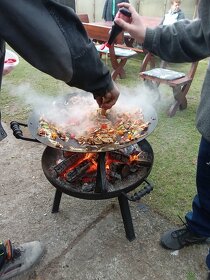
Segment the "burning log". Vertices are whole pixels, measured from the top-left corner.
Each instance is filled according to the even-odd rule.
[[[73,182],[77,180],[81,180],[84,175],[86,174],[86,169],[87,171],[89,167],[90,167],[92,163],[87,159],[86,159],[73,169],[69,171],[66,175],[66,179],[69,183]]]
[[[113,172],[121,173],[121,171],[123,167],[125,164],[120,162],[111,162],[109,166],[109,170]]]
[[[84,154],[80,153],[74,153],[74,154],[67,158],[62,161],[54,167],[55,172],[56,170],[57,175],[60,175],[73,164],[77,161],[83,158],[84,156]]]
[[[122,178],[125,178],[131,173],[130,166],[126,164],[127,165],[124,165],[121,171]]]
[[[107,175],[108,175],[108,180],[111,182],[113,182],[118,179],[119,180],[121,180],[121,175],[118,173],[113,171],[109,171]]]
[[[124,154],[116,152],[112,152],[110,153],[109,154],[109,158],[112,160],[116,160],[120,162],[127,163],[129,159],[129,155]]]
[[[88,174],[86,173],[84,177],[83,177],[81,181],[85,184],[86,183],[92,183],[96,182],[96,172],[89,172],[88,170]]]

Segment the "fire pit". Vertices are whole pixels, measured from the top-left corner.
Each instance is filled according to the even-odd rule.
[[[93,151],[88,151],[86,146],[84,150],[81,146],[70,149],[59,149],[48,145],[45,149],[42,156],[42,166],[44,174],[51,184],[56,188],[54,200],[52,209],[52,213],[58,213],[62,195],[64,193],[71,196],[83,199],[96,200],[108,199],[116,197],[118,198],[126,235],[127,239],[131,241],[135,239],[135,234],[129,205],[129,201],[139,201],[145,195],[151,192],[153,188],[146,179],[150,173],[153,164],[154,156],[152,148],[146,139],[144,138],[128,143],[119,145],[117,150],[117,146],[105,145],[97,151],[94,145]],[[33,119],[29,118],[29,125],[12,121],[11,128],[15,137],[23,140],[30,141],[41,142],[42,138],[35,139],[24,137],[20,126],[28,127],[33,136],[36,137],[34,131],[37,131],[37,120],[34,127]],[[150,120],[152,123],[152,130],[157,125],[157,119],[153,113]],[[141,185],[144,187],[141,190],[133,194],[127,194]]]
[[[48,180],[57,188],[65,193],[79,198],[90,199],[105,199],[115,197],[124,192],[126,193],[140,185],[148,175],[151,169],[153,162],[153,152],[151,147],[147,141],[144,140],[127,148],[110,152],[94,153],[81,153],[67,152],[49,147],[46,148],[42,156],[42,165],[44,173]]]

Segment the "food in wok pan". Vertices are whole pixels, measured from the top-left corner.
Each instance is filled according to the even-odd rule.
[[[149,114],[144,114],[141,108],[136,107],[130,108],[126,111],[125,109],[119,108],[117,106],[107,111],[105,115],[102,112],[102,110],[88,105],[88,110],[85,110],[85,105],[81,107],[82,100],[87,104],[86,100],[80,99],[80,97],[75,97],[71,99],[70,107],[68,102],[61,106],[59,105],[56,109],[62,117],[56,120],[52,118],[52,114],[50,115],[43,113],[37,116],[33,116],[29,121],[29,128],[32,127],[32,134],[34,134],[34,127],[36,135],[34,135],[39,141],[52,147],[53,147],[65,150],[82,152],[91,151],[93,152],[108,151],[121,148],[135,143],[145,138],[154,128],[157,122],[157,118],[154,109]],[[74,115],[72,107],[76,106],[76,112]],[[80,107],[78,108],[77,100],[79,100]],[[67,114],[67,112],[71,112],[71,114]]]
[[[41,117],[39,122],[40,126],[37,132],[39,136],[46,137],[59,148],[63,148],[62,144],[55,140],[59,139],[66,142],[70,139],[74,139],[81,145],[92,145],[115,144],[123,144],[123,143],[138,139],[146,133],[148,129],[150,123],[145,121],[143,117],[142,112],[139,110],[132,113],[128,112],[122,113],[117,113],[111,111],[104,116],[101,113],[99,109],[96,113],[89,116],[92,124],[84,133],[78,133],[76,136],[74,126],[80,125],[76,122],[69,121],[66,125],[61,127],[57,124],[49,122],[48,120],[43,117]]]

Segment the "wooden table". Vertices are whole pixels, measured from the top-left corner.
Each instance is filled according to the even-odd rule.
[[[112,25],[113,25],[113,21],[97,21],[99,22],[95,22],[83,23],[83,25],[88,25],[85,27],[87,32],[88,30],[89,37],[97,41],[103,42],[107,42],[109,37],[108,32],[107,30],[100,31],[100,35],[99,32],[98,30],[96,35],[96,28],[97,30],[99,26],[100,27],[111,29]],[[117,57],[114,53],[110,57],[113,69],[113,78],[115,79],[118,74],[121,78],[125,77],[125,75],[124,66],[128,57],[127,58],[123,57],[124,58]],[[135,39],[131,37],[129,33],[125,32],[124,33],[124,37],[122,34],[122,43],[116,43],[121,45],[119,46],[122,48],[124,43],[125,43],[124,48],[135,51],[137,53],[145,53],[143,49],[144,48],[135,47],[136,43],[135,44]],[[162,18],[157,17],[153,17],[141,16],[143,24],[147,27],[153,28],[158,25],[159,25],[162,19]],[[120,62],[117,61],[120,58]],[[94,28],[94,33],[93,31]],[[105,33],[107,34],[102,34]]]

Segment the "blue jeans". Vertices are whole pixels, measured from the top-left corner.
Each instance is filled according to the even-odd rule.
[[[198,156],[197,169],[196,181],[197,187],[197,194],[194,198],[192,205],[192,212],[187,213],[185,217],[190,230],[200,235],[210,237],[210,142],[206,141],[203,137],[201,139]]]

